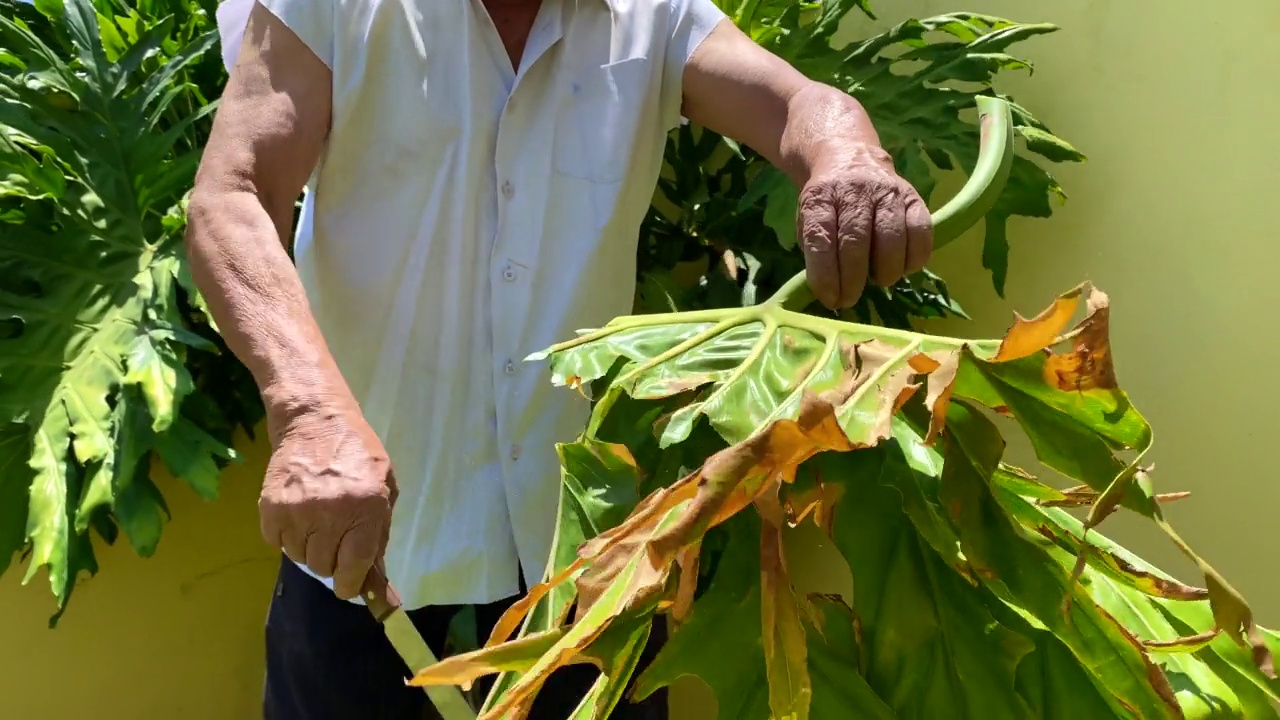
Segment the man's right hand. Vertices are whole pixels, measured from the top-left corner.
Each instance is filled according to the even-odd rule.
[[[310,308],[303,285],[286,250],[297,198],[323,150],[332,112],[332,75],[325,61],[271,11],[258,2],[250,12],[239,55],[220,102],[191,195],[187,239],[191,273],[229,347],[248,368],[263,392],[273,450],[259,502],[262,533],[268,542],[321,576],[333,577],[336,594],[345,599],[359,595],[371,568],[383,561],[396,489],[387,454],[343,381]],[[380,573],[373,573],[369,589],[377,593]]]
[[[322,577],[333,577],[335,594],[346,600],[359,594],[373,565],[383,561],[397,489],[386,451],[353,400],[326,401],[296,413],[275,425],[271,433],[276,440],[258,503],[263,538]]]

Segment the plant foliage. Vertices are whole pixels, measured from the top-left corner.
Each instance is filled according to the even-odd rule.
[[[220,78],[210,3],[100,2],[85,0],[30,5],[0,1],[0,423],[0,572],[19,550],[29,554],[26,581],[45,566],[60,610],[81,571],[97,570],[89,528],[111,543],[120,529],[140,555],[155,550],[167,508],[150,474],[155,456],[202,497],[216,497],[221,462],[233,455],[228,443],[234,428],[255,421],[255,399],[245,394],[244,373],[221,352],[217,336],[204,320],[185,270],[181,246],[185,204],[214,105],[204,91]]]
[[[893,155],[899,172],[928,200],[933,197],[939,173],[973,167],[979,142],[974,104],[978,94],[994,94],[992,83],[1001,70],[1031,70],[1029,62],[1008,53],[1013,44],[1057,29],[1049,24],[1026,24],[975,13],[956,13],[900,23],[884,33],[844,44],[833,43],[838,31],[873,16],[864,0],[832,0],[820,4],[779,0],[721,0],[721,7],[754,39],[810,76],[856,96],[871,116],[884,147]],[[804,266],[795,238],[796,189],[787,177],[754,152],[701,128],[686,124],[670,135],[666,152],[667,166],[641,234],[639,311],[660,312],[750,305],[772,293]],[[1005,195],[987,217],[983,256],[997,290],[1002,293],[1008,266],[1007,218],[1014,215],[1048,218],[1052,200],[1066,198],[1059,184],[1030,157],[1056,162],[1081,162],[1085,157],[1015,102],[1015,126],[1026,150],[1015,160]],[[907,328],[913,319],[964,315],[941,279],[928,271],[909,277],[890,288],[869,288],[859,304],[846,313],[847,319]]]
[[[759,306],[623,318],[548,350],[555,383],[597,392],[591,423],[579,441],[561,447],[563,487],[559,530],[548,578],[502,619],[484,649],[445,660],[417,676],[415,684],[468,683],[483,675],[505,671],[482,718],[522,718],[546,677],[565,663],[592,662],[603,672],[574,717],[604,718],[624,694],[655,616],[667,616],[676,626],[670,642],[634,682],[639,699],[687,674],[702,678],[716,694],[721,718],[997,717],[1002,718],[1275,718],[1280,691],[1273,660],[1280,636],[1257,626],[1244,599],[1166,524],[1160,504],[1180,496],[1158,495],[1142,458],[1152,441],[1151,429],[1118,385],[1108,342],[1109,306],[1104,293],[1081,286],[1029,321],[1019,318],[1001,340],[966,341],[815,317],[783,308],[781,296]],[[798,594],[788,577],[781,538],[806,520],[824,529],[849,566],[854,583],[849,597]],[[1185,585],[1104,539],[1092,527],[1120,508],[1155,521],[1203,570],[1204,587]],[[997,423],[1011,420],[1029,437],[1041,465],[1076,484],[1062,491],[1003,461],[1005,443]],[[1082,302],[1085,318],[1064,334]],[[1088,508],[1083,522],[1064,509]]]
[[[167,509],[147,470],[156,456],[204,498],[217,492],[216,472],[235,428],[253,428],[262,410],[248,377],[202,314],[178,248],[184,221],[182,200],[208,131],[215,98],[225,77],[215,43],[212,0],[0,0],[0,414],[0,573],[20,551],[28,558],[27,577],[47,566],[60,613],[78,574],[95,569],[91,532],[111,542],[121,528],[141,555],[154,551]],[[1027,68],[1026,62],[1003,54],[1011,43],[1052,29],[965,13],[902,23],[883,35],[834,49],[830,42],[839,23],[871,16],[866,3],[835,0],[825,5],[758,0],[724,4],[726,9],[753,37],[812,76],[853,93],[866,105],[902,172],[925,194],[932,193],[935,172],[970,166],[978,132],[969,115],[975,93],[988,92],[998,70]],[[668,166],[643,229],[639,251],[640,307],[651,311],[750,305],[801,266],[792,228],[795,190],[756,153],[687,125],[672,133],[666,155]],[[941,279],[925,272],[887,289],[872,289],[851,316],[905,328],[912,319],[960,312]],[[1045,216],[1061,191],[1051,177],[1026,158],[1018,158],[1005,201],[988,226],[987,257],[1004,257],[1003,218],[1009,214]],[[1020,108],[1016,109],[1027,150],[1053,162],[1082,157]]]

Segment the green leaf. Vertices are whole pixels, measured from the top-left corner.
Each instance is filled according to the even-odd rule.
[[[227,402],[243,393],[226,380],[237,375],[226,367],[214,368],[192,348],[218,349],[201,335],[175,278],[181,277],[182,198],[188,189],[200,133],[207,133],[208,115],[189,70],[206,61],[217,68],[212,18],[200,13],[182,22],[134,13],[126,23],[88,0],[69,0],[63,4],[39,3],[44,20],[7,1],[0,15],[0,41],[5,47],[5,71],[0,74],[0,204],[9,223],[0,234],[0,316],[7,321],[0,340],[0,420],[23,427],[25,481],[17,476],[2,489],[11,500],[23,493],[23,511],[0,514],[0,549],[8,566],[14,546],[30,545],[27,579],[46,566],[60,613],[79,573],[95,567],[88,533],[92,526],[110,540],[119,527],[140,555],[153,553],[168,510],[149,473],[155,452],[203,498],[215,497],[221,463],[233,456],[227,443],[236,426],[226,411],[200,394],[211,391]],[[15,199],[21,214],[8,210]]]
[[[897,717],[889,706],[875,694],[860,672],[860,640],[858,636],[858,620],[850,607],[837,597],[825,596],[811,596],[809,601],[812,605],[814,622],[806,626],[808,638],[808,655],[814,690],[811,716],[817,720],[829,720],[852,717],[862,720],[893,720]]]
[[[661,688],[669,686],[682,676],[693,675],[708,685],[717,698],[718,720],[764,720],[769,717],[768,690],[763,653],[760,588],[760,524],[753,516],[741,515],[724,528],[729,543],[705,592],[693,605],[687,618],[675,631],[650,665],[637,679],[634,692],[636,700],[642,700]]]
[[[1090,570],[1086,574],[1086,587],[1092,596],[1111,597],[1117,592],[1113,587],[1117,582],[1125,586],[1128,603],[1143,604],[1144,615],[1151,608],[1162,614],[1167,627],[1155,618],[1150,621],[1162,629],[1165,640],[1198,636],[1215,629],[1212,609],[1202,599],[1206,591],[1196,592],[1096,532],[1092,532],[1084,539],[1083,524],[1069,513],[1056,508],[1038,507],[1010,485],[998,481],[994,492],[996,499],[1026,528],[1048,539],[1053,544],[1048,549],[1064,568],[1073,568],[1080,543],[1087,542],[1092,549],[1087,556]],[[1242,718],[1277,718],[1276,703],[1280,702],[1280,682],[1265,677],[1245,650],[1224,635],[1219,634],[1205,648],[1194,652],[1195,657],[1209,667],[1219,680],[1227,684],[1239,701],[1228,706]],[[1205,709],[1200,694],[1180,685],[1181,676],[1171,675],[1171,682],[1178,691],[1182,707]]]
[[[566,570],[577,558],[578,548],[604,530],[616,526],[632,511],[639,496],[640,471],[626,446],[583,437],[578,442],[558,445],[557,449],[561,462],[561,487],[556,529],[550,558],[544,580],[550,580]],[[552,631],[566,617],[576,596],[576,588],[569,583],[555,586],[531,608],[521,630],[522,634]],[[499,697],[509,691],[521,677],[517,672],[504,672],[495,682],[489,698]]]
[[[560,508],[552,558],[547,570],[547,578],[553,577],[576,560],[578,548],[601,532],[620,524],[634,508],[639,496],[640,471],[626,446],[585,438],[573,443],[556,445],[562,466]],[[573,586],[565,585],[552,590],[531,616],[531,628],[535,630],[551,629],[558,618],[563,617],[574,599]]]
[[[997,294],[1003,298],[1007,278],[1010,247],[1007,236],[1007,217],[991,213],[986,217],[982,256],[982,266],[991,272],[993,285]]]
[[[26,543],[26,526],[30,486],[32,479],[31,469],[26,465],[29,454],[29,436],[22,426],[10,424],[0,429],[0,575],[7,569],[13,558],[14,554],[22,550]]]
[[[555,382],[593,391],[595,406],[585,437],[621,442],[658,481],[630,514],[557,563],[564,568],[523,601],[533,603],[572,578],[580,607],[565,637],[590,618],[577,645],[566,640],[539,660],[543,670],[597,646],[616,623],[669,612],[682,623],[637,686],[642,694],[690,673],[706,680],[735,717],[809,717],[863,704],[861,714],[902,717],[1238,717],[1265,704],[1271,678],[1262,646],[1276,638],[1252,624],[1247,604],[1204,562],[1207,590],[1183,585],[1085,537],[1083,530],[1127,502],[1172,536],[1138,459],[1151,443],[1151,430],[1118,387],[1111,359],[1106,295],[1083,286],[1066,293],[1035,318],[1018,318],[1001,340],[965,341],[800,314],[786,308],[802,277],[759,306],[620,318],[547,350]],[[778,550],[781,528],[812,516],[848,562],[853,582],[851,609],[828,597],[797,601]],[[1047,487],[1026,471],[1002,464],[1005,441],[974,402],[1010,416],[1029,434],[1043,462],[1086,484],[1066,491]],[[1053,524],[1035,503],[1094,506],[1077,537]],[[1209,599],[1209,617],[1172,616],[1168,603],[1201,604]],[[1239,645],[1221,647],[1204,626],[1221,626]],[[520,710],[523,700],[512,687],[501,709]],[[587,699],[590,706],[609,683],[626,682],[613,675]],[[537,681],[532,668],[521,679],[527,694]],[[1081,303],[1086,317],[1067,330]]]
[[[1028,149],[1054,162],[1082,162],[1086,160],[1086,156],[1073,147],[1070,143],[1040,127],[1022,125],[1017,127],[1017,131],[1025,139]]]
[[[1043,550],[1020,536],[994,499],[988,485],[1005,445],[991,422],[962,403],[952,403],[948,415],[948,429],[954,439],[948,442],[942,484],[943,502],[953,510],[965,555],[975,567],[975,574],[1001,599],[1032,617],[1062,640],[1087,670],[1114,694],[1116,711],[1132,707],[1142,718],[1179,717],[1180,711],[1168,679],[1147,656],[1133,633],[1093,601],[1087,593],[1069,579],[1069,573]]]
[[[848,484],[857,483],[857,493],[850,488],[836,509],[833,540],[853,572],[853,607],[861,626],[868,684],[902,717],[1032,718],[1026,704],[1013,692],[1017,663],[1031,648],[1031,642],[995,622],[980,597],[922,541],[901,508],[901,502],[884,480],[884,472],[904,472],[906,465],[884,461],[885,452],[864,451],[840,456],[847,459],[837,479]]]
[[[770,166],[765,168],[755,177],[750,188],[738,204],[740,210],[751,206],[763,198],[765,202],[764,222],[775,234],[779,245],[785,250],[790,250],[796,246],[796,224],[798,205],[798,191],[793,182],[780,170]]]

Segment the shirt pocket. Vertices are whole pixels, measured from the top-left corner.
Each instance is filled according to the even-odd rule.
[[[564,175],[599,183],[618,183],[625,177],[629,169],[644,102],[648,96],[651,64],[648,57],[636,57],[600,66],[594,66],[571,78],[556,126],[553,152],[556,171]]]

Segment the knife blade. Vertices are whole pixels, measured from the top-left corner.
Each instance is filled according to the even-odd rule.
[[[382,626],[389,641],[414,675],[439,661],[404,610],[398,594],[386,579],[380,568],[375,567],[371,571],[365,584],[364,599],[371,613]],[[477,714],[457,686],[424,686],[425,692],[443,720],[475,720]]]

